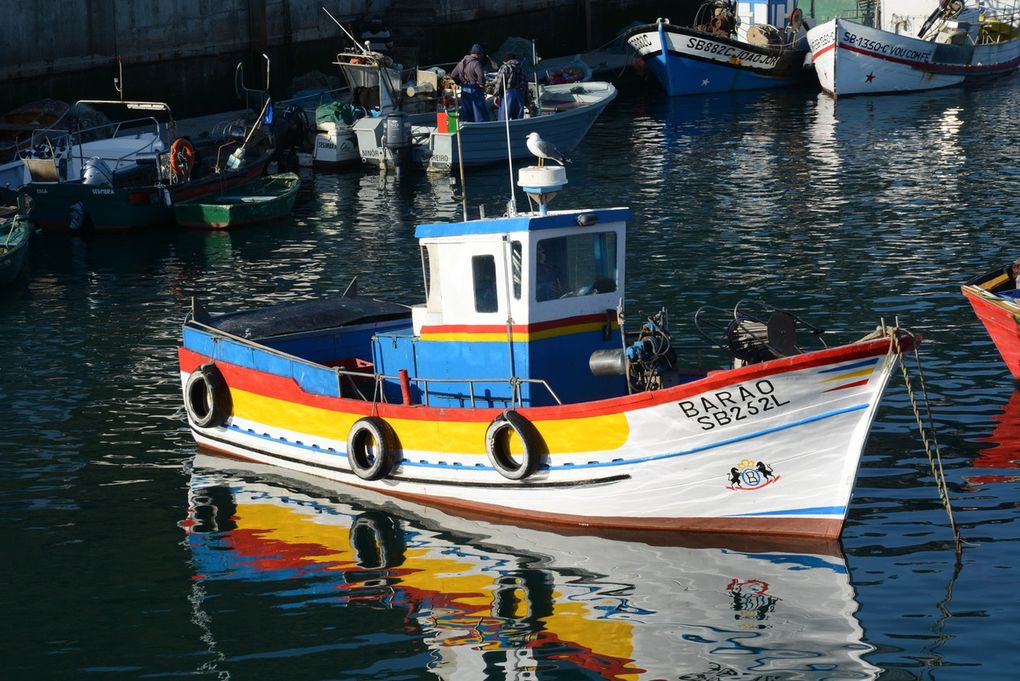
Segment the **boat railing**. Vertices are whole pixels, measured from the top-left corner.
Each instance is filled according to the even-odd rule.
[[[468,384],[468,398],[471,408],[476,408],[476,384],[492,385],[506,383],[510,386],[511,396],[506,398],[485,397],[491,401],[509,401],[512,406],[523,406],[522,384],[527,384],[539,386],[545,389],[558,405],[563,403],[546,380],[514,377],[484,378],[430,378],[407,376],[406,381],[422,385],[423,406],[430,407],[430,384]],[[350,377],[353,386],[353,379],[374,380],[374,393],[371,401],[386,401],[382,385],[386,380],[400,382],[405,380],[402,376],[363,372],[335,368],[338,379],[338,390],[343,398],[342,376]],[[368,399],[359,391],[359,396],[363,399]]]
[[[48,150],[51,157],[57,157],[57,150],[69,149],[90,142],[123,138],[135,133],[126,132],[126,130],[151,126],[153,138],[149,139],[137,149],[127,151],[119,157],[101,158],[105,161],[113,161],[118,163],[142,151],[156,140],[167,142],[165,132],[169,132],[171,125],[165,127],[154,117],[144,117],[135,119],[107,123],[78,130],[56,129],[39,129],[32,132],[31,149]],[[87,159],[81,158],[82,164]]]
[[[515,377],[487,378],[429,378],[408,376],[407,381],[422,384],[423,388],[424,406],[430,406],[429,395],[429,385],[445,383],[458,384],[468,384],[470,406],[476,408],[475,385],[508,383],[511,389],[511,397],[507,398],[517,405],[524,406],[520,388],[525,383],[544,387],[557,404],[563,404],[561,400],[545,379],[531,379]],[[366,401],[370,401],[357,387],[354,379],[371,380],[374,384],[374,392],[371,402],[386,401],[382,385],[386,380],[400,382],[404,379],[401,375],[392,375],[346,369],[339,367],[328,367],[320,363],[305,359],[273,348],[268,348],[274,353],[290,361],[319,370],[332,370],[336,377],[338,397],[345,397],[344,381],[345,377],[359,398]],[[191,311],[184,323],[211,334],[214,344],[221,339],[226,339],[244,346],[251,350],[266,350],[266,346],[219,329],[197,320]]]

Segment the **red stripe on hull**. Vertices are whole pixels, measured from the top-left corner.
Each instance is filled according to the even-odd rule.
[[[512,325],[512,331],[516,333],[536,333],[536,332],[588,323],[607,322],[607,314],[595,314],[593,315],[584,315],[530,324],[518,324]],[[507,328],[505,324],[500,325],[446,325],[426,326],[421,329],[421,334],[458,333],[505,333]],[[615,328],[615,315],[612,319]]]
[[[965,288],[963,292],[970,302],[976,314],[985,327],[1012,375],[1016,380],[1020,380],[1020,324],[1015,313],[1008,309],[983,298]]]
[[[521,414],[533,420],[551,420],[590,417],[621,413],[685,399],[703,392],[721,389],[742,382],[757,380],[789,372],[882,355],[888,352],[890,343],[885,337],[874,340],[783,358],[730,370],[711,373],[707,378],[663,390],[641,393],[598,401],[521,409]],[[373,413],[384,417],[428,421],[488,422],[503,410],[497,408],[439,408],[420,405],[374,404],[360,400],[322,396],[304,392],[294,379],[274,375],[218,361],[217,365],[230,386],[250,392],[308,406],[366,415]],[[181,347],[179,351],[180,369],[189,373],[211,359]],[[900,335],[900,346],[903,351],[911,350],[915,341],[912,336]]]
[[[866,385],[870,379],[865,379],[846,384],[831,388],[823,392],[832,392],[850,388],[855,387]]]
[[[856,46],[840,42],[839,47],[865,56],[881,60],[904,65],[923,71],[946,75],[988,75],[1003,71],[1013,70],[1020,62],[1020,57],[1005,62],[983,65],[958,65],[931,63],[905,59],[882,54],[869,51]],[[824,53],[824,49],[819,51],[819,55]]]

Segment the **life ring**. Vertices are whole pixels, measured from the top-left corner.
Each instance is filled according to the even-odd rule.
[[[531,423],[514,410],[507,410],[491,422],[486,432],[485,438],[486,450],[489,461],[500,474],[511,480],[521,480],[533,474],[538,466],[539,458],[538,435]],[[510,437],[512,433],[517,435],[522,444],[523,450],[519,456],[510,452]]]
[[[360,478],[370,481],[377,480],[387,476],[392,470],[394,464],[395,436],[386,422],[376,417],[365,417],[354,423],[347,438],[348,462],[353,472]]]
[[[230,397],[228,387],[219,369],[213,363],[206,363],[197,368],[189,377],[185,385],[185,408],[192,423],[201,428],[217,427],[223,424],[230,411]]]
[[[190,142],[184,138],[177,138],[172,143],[170,149],[170,167],[174,175],[181,179],[188,179],[194,165],[195,151]]]

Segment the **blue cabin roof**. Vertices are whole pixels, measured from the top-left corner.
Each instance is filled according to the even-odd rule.
[[[597,224],[613,222],[627,222],[631,216],[631,210],[624,207],[592,210],[559,211],[545,215],[524,215],[502,218],[490,218],[452,223],[437,223],[421,224],[416,227],[415,234],[416,238],[427,238],[517,232],[578,226],[577,216],[584,214],[595,215]]]

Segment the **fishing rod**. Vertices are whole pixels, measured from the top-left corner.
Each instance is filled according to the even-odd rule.
[[[369,50],[357,40],[354,37],[324,6],[319,6],[337,25],[352,42],[365,54],[370,54]]]

